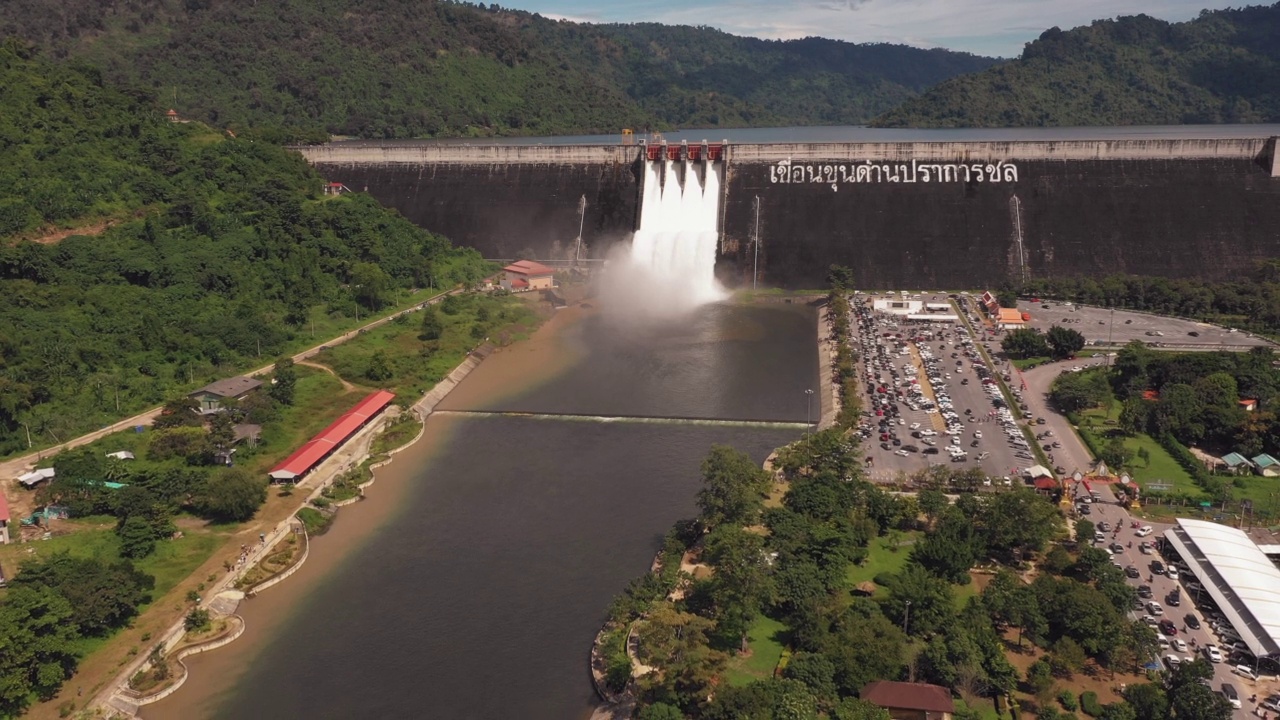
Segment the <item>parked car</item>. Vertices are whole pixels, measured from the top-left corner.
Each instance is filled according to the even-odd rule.
[[[1194,613],[1187,613],[1184,618],[1184,624],[1188,627],[1196,630],[1200,629],[1201,625],[1199,620]]]
[[[1221,652],[1217,646],[1212,644],[1208,644],[1203,647],[1203,652],[1206,658],[1212,663],[1220,663],[1224,660]]]
[[[1170,620],[1167,618],[1159,621],[1158,626],[1161,632],[1166,635],[1172,637],[1177,635],[1178,631],[1176,625]]]

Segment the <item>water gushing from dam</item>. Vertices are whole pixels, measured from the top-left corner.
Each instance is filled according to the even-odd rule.
[[[692,162],[661,160],[646,161],[639,229],[635,233],[631,249],[631,258],[634,268],[647,270],[651,280],[673,301],[685,306],[701,304],[721,299],[725,294],[714,276],[717,246],[723,164],[715,162]]]

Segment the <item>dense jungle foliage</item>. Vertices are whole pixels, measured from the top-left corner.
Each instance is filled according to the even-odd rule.
[[[251,3],[213,0],[13,0],[0,4],[0,37],[14,35],[48,48],[53,55],[91,61],[112,81],[148,87],[185,115],[222,127],[289,128],[290,137],[313,138],[324,132],[373,138],[618,132],[623,128],[861,123],[949,77],[986,68],[995,61],[963,53],[888,45],[858,45],[816,38],[785,42],[736,37],[711,29],[655,25],[584,25],[488,6],[433,1],[379,0],[261,0]]]
[[[200,124],[169,123],[146,97],[106,88],[95,71],[41,62],[11,41],[0,52],[0,298],[0,456],[73,436],[197,386],[310,343],[315,332],[334,334],[393,302],[399,290],[478,280],[486,266],[473,250],[454,250],[445,239],[422,230],[364,196],[321,197],[321,179],[295,154],[263,141],[226,137]],[[44,232],[63,223],[82,224],[94,218],[114,224],[95,237],[74,234],[54,244]]]
[[[1280,4],[1202,12],[1198,18],[1184,23],[1170,23],[1143,15],[1101,21],[1067,31],[1052,27],[1027,46],[1019,59],[945,82],[877,119],[874,124],[892,127],[990,127],[1275,122],[1280,114]]]

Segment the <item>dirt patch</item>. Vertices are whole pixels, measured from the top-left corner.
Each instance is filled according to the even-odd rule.
[[[27,237],[19,237],[38,244],[55,244],[73,235],[88,236],[95,236],[99,235],[112,226],[118,224],[119,220],[107,220],[68,229],[43,228],[37,231],[35,235]]]
[[[1089,690],[1097,694],[1099,703],[1103,705],[1122,700],[1120,692],[1125,685],[1147,682],[1145,674],[1113,673],[1097,665],[1093,660],[1089,660],[1083,670],[1075,673],[1069,678],[1055,678],[1054,697],[1063,689],[1067,689],[1078,695]],[[1028,668],[1037,661],[1045,657],[1048,653],[1024,638],[1020,649],[1017,644],[1018,630],[1008,630],[1003,634],[1007,659],[1017,670],[1020,677],[1025,677]],[[1036,702],[1033,696],[1019,690],[1015,694],[1015,702]]]

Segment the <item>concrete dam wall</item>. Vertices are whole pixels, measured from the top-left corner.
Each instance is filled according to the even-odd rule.
[[[717,274],[730,285],[750,284],[754,268],[761,284],[791,288],[820,287],[831,263],[852,267],[862,289],[989,286],[1010,277],[1128,273],[1221,279],[1249,269],[1258,260],[1280,256],[1280,163],[1273,138],[726,145]],[[542,260],[572,257],[581,219],[584,257],[603,257],[613,243],[627,242],[638,221],[645,148],[637,146],[338,145],[300,149],[325,177],[357,191],[365,190],[417,223],[495,259],[531,255]]]

